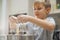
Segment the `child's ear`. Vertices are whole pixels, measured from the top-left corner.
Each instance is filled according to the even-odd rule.
[[[47,9],[46,7],[46,12],[48,15],[51,10],[51,8],[49,7]]]
[[[51,10],[51,8],[49,7],[45,9],[48,11],[46,12],[50,12]]]

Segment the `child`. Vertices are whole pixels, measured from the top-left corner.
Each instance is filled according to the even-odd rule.
[[[31,24],[32,25],[33,24],[33,25],[36,25],[36,29],[37,27],[40,27],[41,31],[42,34],[40,35],[40,38],[38,40],[52,40],[52,34],[55,27],[55,22],[54,19],[52,17],[48,17],[48,15],[51,9],[51,5],[49,3],[39,2],[39,1],[34,2],[34,15],[35,15],[35,17],[33,17],[28,15],[20,15],[17,17],[18,20],[17,21],[19,21],[19,22],[31,22],[27,24]],[[16,19],[15,22],[16,22]],[[34,27],[34,26],[31,26]],[[31,24],[31,23],[33,23]],[[30,26],[30,25],[29,26]]]

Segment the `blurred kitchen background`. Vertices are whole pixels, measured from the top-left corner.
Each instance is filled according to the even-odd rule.
[[[1,40],[7,40],[7,37],[4,37],[6,39],[3,39],[3,37],[4,36],[7,36],[9,33],[9,22],[8,24],[9,19],[8,21],[10,15],[16,15],[14,16],[22,14],[26,15],[25,14],[29,15],[34,16],[33,13],[33,2],[36,1],[38,1],[36,0],[0,0],[0,35],[1,37],[2,36],[1,38],[0,36],[0,39]],[[37,0],[42,2],[47,2],[51,3],[51,10],[50,15],[55,18],[56,22],[57,25],[60,26],[60,0],[39,0]]]

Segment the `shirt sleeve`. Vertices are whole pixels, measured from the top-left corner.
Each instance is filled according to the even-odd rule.
[[[47,20],[48,22],[53,24],[56,25],[55,20],[54,21],[53,17],[48,17]]]

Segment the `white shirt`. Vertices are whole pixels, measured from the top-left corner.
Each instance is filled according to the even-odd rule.
[[[32,33],[35,32],[37,36],[38,35],[36,38],[36,40],[41,39],[41,40],[45,40],[45,39],[48,40],[48,38],[46,37],[46,34],[47,32],[45,32],[46,30],[43,29],[42,27],[38,27],[37,25],[31,23],[33,23],[27,22],[27,26],[28,26],[29,30],[30,33]],[[46,19],[48,21],[48,23],[51,23],[55,25],[55,22],[54,19],[52,17],[48,17]],[[49,40],[51,40],[51,39],[49,39]],[[52,36],[52,33],[51,33]],[[48,33],[50,35],[49,33]],[[41,37],[43,37],[41,38]],[[42,35],[42,36],[41,36]],[[50,38],[51,38],[51,37]]]

